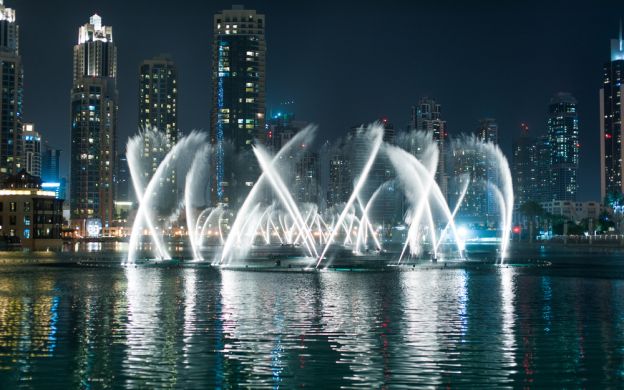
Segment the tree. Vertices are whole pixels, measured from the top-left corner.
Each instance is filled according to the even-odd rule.
[[[537,202],[533,201],[528,201],[519,206],[519,212],[524,215],[529,226],[528,233],[530,242],[533,240],[534,233],[533,228],[539,226],[542,219],[546,216],[546,213],[542,206]]]
[[[612,219],[616,231],[621,233],[622,221],[624,218],[624,194],[620,193],[610,193],[605,196],[604,204],[612,210]]]

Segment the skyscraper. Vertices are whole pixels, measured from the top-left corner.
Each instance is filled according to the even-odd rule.
[[[39,133],[35,129],[34,124],[30,123],[25,123],[23,126],[23,132],[22,136],[23,142],[23,165],[26,172],[33,176],[40,177],[42,176],[42,168],[41,164],[42,160],[41,151],[41,138]]]
[[[328,150],[329,171],[328,180],[328,187],[326,193],[326,199],[327,207],[334,207],[347,202],[352,191],[353,184],[351,180],[351,174],[350,159],[345,154],[343,145],[335,145]]]
[[[319,184],[319,153],[309,150],[310,145],[300,145],[303,152],[301,158],[295,163],[295,172],[293,198],[300,203],[311,203],[318,204],[319,200],[320,187]]]
[[[495,119],[491,118],[484,118],[479,121],[479,125],[477,131],[477,137],[484,142],[490,142],[496,144],[498,143],[498,125]]]
[[[19,27],[16,22],[14,9],[4,7],[3,0],[0,0],[0,78],[1,82],[0,101],[0,173],[15,174],[21,167],[22,145],[22,113],[23,91],[23,71],[21,59],[19,52]]]
[[[535,146],[535,139],[530,137],[528,125],[522,122],[520,136],[513,140],[512,172],[513,184],[515,199],[515,204],[516,208],[531,200],[537,201],[535,192],[536,186]]]
[[[43,182],[60,182],[60,158],[61,150],[53,148],[46,142],[44,145],[42,156],[42,167],[41,178]]]
[[[212,91],[213,103],[211,115],[211,142],[216,146],[216,158],[211,191],[215,202],[230,204],[239,202],[254,184],[259,172],[257,165],[248,161],[241,165],[236,163],[236,157],[247,154],[253,159],[251,148],[256,138],[262,139],[265,131],[265,65],[266,61],[265,26],[265,17],[254,10],[248,10],[236,5],[229,10],[225,10],[214,15],[214,31],[212,53]],[[226,151],[226,145],[228,141],[232,143],[233,152]]]
[[[371,167],[366,181],[360,191],[361,201],[365,204],[371,200],[375,192],[379,190],[376,196],[375,205],[369,212],[368,216],[374,224],[394,223],[401,209],[396,190],[396,184],[391,180],[395,178],[394,168],[388,157],[383,153],[379,153]],[[371,139],[363,132],[366,128],[362,126],[355,126],[350,129],[347,142],[350,147],[346,152],[350,159],[349,165],[351,176],[348,194],[350,195],[370,156],[371,148]],[[387,118],[382,118],[378,122],[383,128],[383,141],[392,145],[395,140],[395,130],[393,124],[389,122]]]
[[[139,129],[157,130],[166,136],[166,145],[149,145],[149,139],[145,138],[146,143],[143,157],[149,163],[149,168],[144,171],[145,175],[151,176],[156,170],[166,155],[179,139],[179,132],[177,118],[177,68],[172,60],[164,56],[160,56],[141,62],[139,76]],[[171,196],[163,196],[163,199],[170,199],[173,204],[177,203],[176,170],[171,168],[160,184],[160,194],[165,191]],[[127,163],[124,159],[120,164]]]
[[[553,200],[551,180],[551,155],[552,149],[550,143],[549,135],[543,135],[538,137],[537,137],[534,148],[534,163],[536,168],[534,197],[532,200],[540,202],[545,202]]]
[[[422,97],[417,105],[412,107],[412,113],[410,123],[410,128],[414,130],[431,132],[434,140],[438,145],[440,153],[439,152],[438,168],[436,174],[436,180],[444,196],[448,199],[448,173],[446,170],[446,160],[448,136],[446,128],[446,122],[442,118],[441,106],[433,99],[426,97]]]
[[[71,92],[71,168],[70,201],[72,226],[84,237],[87,233],[87,226],[101,226],[105,234],[113,219],[114,180],[116,157],[117,98],[116,79],[117,63],[116,59],[117,51],[113,40],[112,27],[102,25],[102,18],[96,14],[91,17],[90,22],[79,28],[78,44],[74,46],[74,63],[73,86]],[[89,229],[92,235],[97,229]]]
[[[476,132],[477,138],[484,142],[496,144],[498,143],[498,124],[494,118],[484,118],[479,121],[479,125]],[[483,168],[487,182],[499,185],[498,169],[487,162],[487,156],[482,155],[482,161],[479,162],[483,165]],[[487,189],[487,197],[484,199],[487,203],[486,208],[488,215],[497,215],[499,212],[495,194],[491,190]]]
[[[66,200],[67,182],[66,178],[60,178],[60,158],[61,150],[53,148],[45,141],[41,157],[41,179],[43,188],[54,190],[57,194],[57,198]]]
[[[603,82],[600,92],[600,145],[601,167],[601,196],[603,200],[607,194],[618,195],[624,193],[624,167],[622,163],[624,159],[624,150],[622,146],[622,124],[624,120],[624,113],[622,109],[622,100],[624,96],[622,83],[624,76],[624,41],[622,35],[622,26],[620,25],[619,39],[611,39],[611,54],[610,61],[603,66]]]
[[[487,184],[487,164],[484,163],[485,155],[481,149],[468,143],[459,147],[453,147],[451,151],[452,155],[452,164],[451,168],[453,173],[451,183],[450,199],[449,204],[457,204],[461,196],[461,191],[468,179],[469,184],[458,213],[459,220],[465,223],[477,225],[489,225],[488,202],[489,190]]]
[[[579,160],[578,116],[576,109],[576,100],[570,93],[557,93],[551,100],[549,105],[547,127],[551,153],[551,200],[576,200],[578,186],[577,181],[577,175]]]

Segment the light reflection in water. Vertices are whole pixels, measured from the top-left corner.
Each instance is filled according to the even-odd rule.
[[[29,387],[42,388],[159,388],[304,387],[313,388],[364,387],[470,387],[474,388],[515,386],[546,388],[555,386],[600,388],[622,387],[621,364],[624,359],[624,306],[620,301],[624,287],[621,279],[554,277],[540,269],[497,268],[358,273],[354,272],[283,273],[223,271],[211,269],[172,269],[150,268],[107,269],[14,267],[0,269],[0,383],[3,388]]]
[[[512,367],[516,365],[515,359],[514,355],[516,351],[514,332],[515,325],[514,308],[514,296],[515,292],[514,279],[514,268],[505,267],[504,268],[500,267],[501,293],[501,301],[502,323],[502,327],[501,331],[503,343],[503,356],[507,367]]]

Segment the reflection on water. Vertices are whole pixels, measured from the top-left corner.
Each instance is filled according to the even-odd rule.
[[[91,269],[52,267],[0,267],[0,387],[153,387],[202,388],[242,386],[247,387],[390,387],[484,385],[507,387],[621,387],[624,373],[624,288],[622,280],[592,276],[589,270],[583,278],[560,274],[557,269],[506,268],[431,270],[376,273],[338,272],[298,273],[275,273],[224,271],[209,269]]]

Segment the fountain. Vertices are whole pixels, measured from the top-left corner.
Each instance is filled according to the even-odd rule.
[[[392,144],[384,140],[384,128],[379,124],[373,124],[352,135],[343,145],[360,145],[357,153],[363,154],[359,168],[351,165],[350,172],[353,182],[349,196],[340,203],[329,206],[298,201],[292,190],[293,171],[287,167],[300,157],[300,146],[313,143],[316,127],[310,126],[298,132],[275,154],[261,144],[251,147],[261,173],[240,206],[235,209],[220,204],[208,207],[204,191],[210,179],[211,165],[218,150],[211,145],[203,133],[194,132],[184,137],[166,153],[152,175],[146,174],[140,163],[141,154],[146,145],[161,145],[165,139],[155,131],[144,131],[128,141],[128,163],[139,205],[133,225],[126,265],[137,263],[139,243],[145,235],[149,235],[154,261],[171,259],[164,237],[159,231],[155,217],[158,201],[158,184],[172,168],[187,174],[182,175],[184,192],[179,209],[183,211],[192,260],[218,266],[248,265],[250,257],[263,252],[266,259],[272,259],[273,253],[287,250],[295,254],[307,269],[328,268],[336,256],[351,257],[356,260],[382,258],[388,263],[400,264],[409,259],[419,258],[428,249],[432,260],[463,259],[466,255],[466,238],[457,218],[466,207],[465,200],[481,192],[479,199],[492,200],[496,206],[498,241],[498,262],[503,263],[508,252],[513,206],[513,189],[507,160],[497,146],[471,137],[462,137],[452,143],[452,156],[458,156],[455,164],[461,164],[466,155],[478,157],[472,168],[454,177],[459,183],[452,203],[439,182],[439,172],[440,149],[430,133],[414,132],[401,135]],[[378,215],[391,207],[405,207],[399,215]],[[392,172],[392,177],[379,178],[379,171]],[[398,196],[394,205],[387,196]],[[354,151],[345,149],[343,155],[352,155]],[[220,145],[219,151],[228,146]]]

